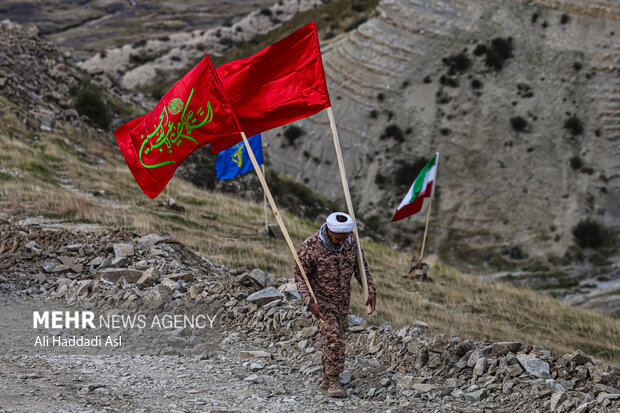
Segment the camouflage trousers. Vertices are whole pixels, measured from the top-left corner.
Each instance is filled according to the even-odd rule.
[[[344,334],[348,326],[348,311],[336,312],[321,308],[324,321],[317,323],[319,332],[324,338],[323,344],[322,361],[325,371],[329,375],[338,375],[344,370],[345,352],[345,345]]]

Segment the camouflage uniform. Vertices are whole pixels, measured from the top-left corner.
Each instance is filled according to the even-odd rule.
[[[324,339],[322,362],[327,374],[332,376],[340,374],[344,370],[345,348],[344,333],[348,326],[348,313],[351,294],[351,276],[354,274],[361,286],[362,282],[359,270],[356,241],[353,236],[348,238],[340,252],[334,252],[327,249],[320,240],[318,232],[303,242],[298,254],[318,303],[325,322],[318,323],[318,328]],[[307,306],[313,302],[312,298],[297,266],[295,266],[294,273],[297,288]],[[376,289],[362,251],[363,260],[367,276],[369,294],[376,294]]]

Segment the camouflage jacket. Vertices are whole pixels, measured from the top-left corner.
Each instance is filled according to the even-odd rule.
[[[318,303],[322,307],[326,307],[336,311],[348,310],[351,291],[351,278],[353,274],[362,286],[357,256],[357,245],[354,237],[350,237],[350,242],[346,242],[340,252],[334,252],[327,249],[319,239],[318,232],[305,240],[300,249],[298,254]],[[295,264],[294,271],[296,286],[304,301],[307,305],[313,302],[312,298],[299,270]],[[363,250],[362,255],[367,277],[369,294],[376,294],[376,288],[368,267]]]

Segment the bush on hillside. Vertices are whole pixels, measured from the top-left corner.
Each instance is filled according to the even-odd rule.
[[[576,242],[581,248],[587,248],[598,249],[607,246],[613,245],[614,241],[614,235],[610,230],[606,228],[598,221],[589,218],[581,221],[573,228],[572,233]]]
[[[77,91],[75,95],[75,106],[78,113],[86,116],[96,125],[102,129],[107,130],[109,127],[111,120],[110,111],[100,89],[89,83],[81,86]]]

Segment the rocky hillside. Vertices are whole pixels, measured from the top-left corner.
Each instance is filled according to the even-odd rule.
[[[360,215],[402,243],[419,246],[425,215],[392,225],[388,222],[422,164],[436,151],[440,152],[438,197],[431,223],[430,249],[449,262],[469,263],[476,271],[518,267],[524,258],[541,260],[546,264],[561,261],[575,240],[571,232],[576,224],[590,217],[614,229],[619,223],[618,199],[620,192],[618,143],[620,138],[617,73],[619,69],[620,6],[614,2],[542,1],[521,2],[488,0],[466,1],[444,1],[381,0],[377,15],[352,32],[322,44],[325,68],[352,191]],[[302,180],[328,197],[343,198],[327,116],[320,114],[297,123],[303,134],[292,141],[280,130],[266,135],[275,167],[297,179]]]
[[[561,355],[521,342],[475,342],[454,336],[427,334],[424,322],[394,330],[387,322],[379,327],[369,327],[365,319],[350,315],[346,369],[339,377],[350,397],[345,400],[328,399],[317,387],[320,376],[321,338],[308,313],[304,312],[293,282],[277,281],[263,271],[237,272],[216,265],[162,234],[138,235],[117,229],[81,228],[73,226],[25,225],[4,221],[0,223],[0,294],[2,338],[2,388],[10,390],[0,395],[0,406],[4,411],[108,409],[202,411],[340,411],[344,408],[365,412],[392,411],[536,412],[612,412],[620,407],[620,369],[596,360],[580,351]],[[124,343],[113,351],[97,348],[31,348],[36,335],[47,334],[60,340],[87,333],[69,328],[30,329],[32,309],[51,309],[86,310],[101,314],[162,316],[208,314],[215,321],[207,327],[120,328],[103,331]]]
[[[42,34],[59,46],[70,50],[81,60],[91,57],[100,51],[135,42],[138,33],[141,40],[158,39],[163,40],[173,32],[199,30],[204,30],[240,19],[255,9],[273,5],[273,0],[239,0],[219,2],[186,1],[182,3],[174,2],[163,2],[147,0],[118,2],[101,0],[63,1],[45,1],[29,0],[25,1],[7,0],[0,3],[0,16],[21,24],[29,23],[36,24]]]
[[[617,141],[618,137],[617,64],[618,7],[608,2],[545,1],[523,2],[480,0],[475,2],[383,0],[368,22],[364,15],[339,34],[332,33],[336,17],[321,15],[319,2],[280,2],[228,25],[204,31],[173,33],[165,41],[153,39],[107,50],[80,64],[92,73],[106,74],[124,87],[158,94],[177,70],[187,67],[198,49],[219,55],[240,44],[252,44],[252,36],[282,25],[296,13],[317,7],[317,12],[302,14],[293,21],[300,24],[303,19],[322,19],[320,25],[324,63],[353,195],[361,221],[403,247],[418,249],[423,228],[424,214],[394,225],[388,221],[420,167],[436,151],[440,152],[439,188],[428,247],[444,261],[478,272],[509,271],[511,275],[528,274],[526,284],[566,294],[566,286],[578,287],[571,293],[587,294],[593,284],[618,279],[613,248],[602,252],[576,250],[573,231],[578,223],[600,223],[603,232],[616,230],[618,221]],[[265,134],[266,147],[275,169],[305,183],[338,203],[343,199],[326,114],[298,122],[292,130],[279,129]],[[609,266],[594,269],[587,261]]]
[[[162,95],[176,81],[178,71],[184,72],[198,61],[203,54],[218,55],[232,48],[237,43],[250,40],[257,35],[271,31],[301,11],[313,8],[321,4],[321,0],[284,0],[258,10],[255,4],[253,10],[233,23],[230,17],[207,29],[198,29],[186,31],[170,31],[170,35],[157,38],[147,38],[141,37],[140,41],[125,44],[117,48],[107,48],[86,61],[80,63],[81,67],[94,74],[103,73],[113,78],[121,87],[132,90],[146,90]],[[153,83],[163,82],[162,90],[152,90]]]

